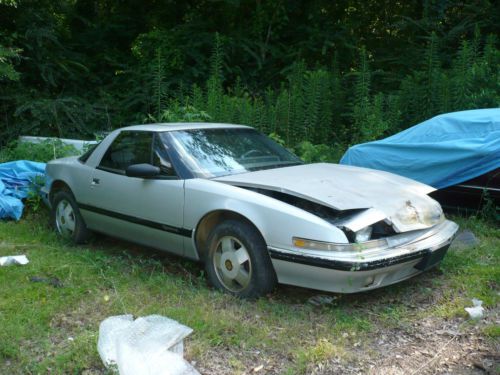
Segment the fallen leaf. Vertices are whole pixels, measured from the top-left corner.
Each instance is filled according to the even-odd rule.
[[[251,371],[256,372],[257,372],[263,369],[264,367],[265,366],[262,365],[258,366],[252,369],[254,370]]]

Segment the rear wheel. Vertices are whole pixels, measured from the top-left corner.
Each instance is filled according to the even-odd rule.
[[[252,298],[261,296],[273,290],[277,282],[276,275],[269,256],[265,242],[258,231],[248,223],[233,220],[229,220],[218,224],[209,236],[207,257],[205,263],[206,272],[209,282],[217,288],[243,298]]]
[[[89,232],[81,215],[77,205],[73,196],[70,192],[63,190],[55,192],[52,204],[52,222],[59,235],[64,238],[66,238],[77,244],[83,243],[89,238]]]

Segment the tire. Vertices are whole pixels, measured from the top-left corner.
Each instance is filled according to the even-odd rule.
[[[58,234],[62,237],[70,240],[77,245],[87,241],[90,233],[82,217],[73,195],[69,191],[61,190],[55,193],[52,203],[52,208],[51,217],[52,223]]]
[[[258,231],[250,224],[234,220],[227,220],[217,225],[209,236],[207,254],[205,261],[205,266],[208,282],[216,288],[241,298],[254,298],[262,296],[272,291],[277,283],[277,278],[268,253],[266,244]]]

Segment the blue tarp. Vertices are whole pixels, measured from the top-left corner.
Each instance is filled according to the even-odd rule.
[[[349,148],[339,163],[387,171],[407,177],[427,184],[439,189],[454,185],[471,179],[500,167],[500,108],[463,111],[444,114],[437,116],[390,137],[382,140],[361,144]]]
[[[23,208],[23,204],[21,199],[26,198],[35,181],[37,176],[44,177],[45,173],[45,163],[33,162],[31,161],[21,160],[0,164],[0,219],[9,218],[19,220],[22,214]]]

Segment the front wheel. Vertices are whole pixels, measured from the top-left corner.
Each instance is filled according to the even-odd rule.
[[[210,235],[208,242],[208,251],[205,263],[206,272],[209,282],[217,288],[243,298],[253,298],[261,296],[273,290],[277,282],[276,275],[269,256],[265,242],[258,231],[248,223],[232,220],[228,220],[217,225]]]
[[[89,232],[86,226],[75,201],[72,194],[70,192],[62,190],[55,193],[52,203],[52,222],[59,235],[64,238],[68,239],[77,244],[83,243],[89,238]]]

